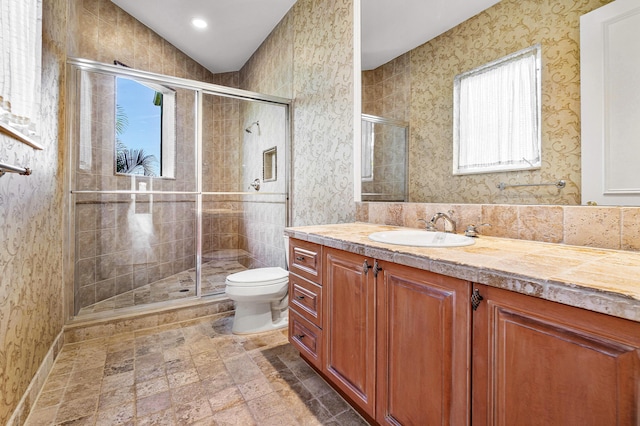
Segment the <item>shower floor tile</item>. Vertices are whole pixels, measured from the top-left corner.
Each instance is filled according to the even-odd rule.
[[[136,425],[184,425],[191,424],[214,425],[368,425],[359,415],[299,357],[298,353],[287,341],[286,331],[276,331],[247,336],[236,336],[231,333],[232,316],[228,315],[192,321],[72,344],[64,346],[27,421],[26,426],[70,424],[107,425],[121,424]]]
[[[100,312],[105,312],[135,306],[172,300],[176,300],[195,296],[196,270],[192,268],[187,270],[157,281],[80,309],[78,316]],[[202,295],[222,294],[224,292],[226,275],[248,269],[237,261],[243,257],[247,257],[248,253],[242,250],[231,249],[227,250],[219,250],[211,253],[203,254],[202,275]]]

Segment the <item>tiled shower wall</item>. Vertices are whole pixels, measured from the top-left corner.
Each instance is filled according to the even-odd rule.
[[[362,71],[362,113],[409,122],[410,117],[411,93],[411,68],[410,53],[405,53],[373,70]]]
[[[357,203],[357,220],[371,223],[420,228],[425,226],[417,219],[429,219],[437,212],[453,211],[453,219],[457,222],[458,232],[462,233],[468,225],[487,223],[492,227],[481,227],[479,232],[483,235],[601,248],[640,251],[640,207],[615,207],[536,205],[457,204],[399,203]]]

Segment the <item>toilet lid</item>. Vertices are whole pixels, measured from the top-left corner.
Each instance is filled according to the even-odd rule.
[[[267,285],[279,283],[287,280],[288,278],[289,272],[279,267],[270,267],[264,268],[251,269],[229,275],[226,279],[226,284],[236,286],[248,286]]]

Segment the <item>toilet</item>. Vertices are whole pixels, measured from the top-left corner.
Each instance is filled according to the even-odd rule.
[[[247,270],[229,275],[226,279],[225,294],[235,302],[235,313],[232,330],[233,334],[248,334],[280,329],[288,326],[288,271],[280,267],[268,267]],[[285,236],[285,254],[288,262],[288,237]]]

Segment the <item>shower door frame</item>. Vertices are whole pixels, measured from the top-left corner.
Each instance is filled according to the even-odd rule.
[[[78,150],[76,145],[79,138],[76,112],[79,107],[80,93],[80,74],[85,71],[131,78],[195,91],[195,141],[196,191],[145,191],[143,195],[163,194],[196,195],[196,293],[193,297],[134,306],[136,312],[140,312],[141,307],[151,307],[156,309],[173,308],[180,302],[193,302],[201,299],[202,247],[202,209],[203,195],[255,195],[255,192],[211,192],[203,193],[202,161],[203,147],[203,95],[211,95],[282,106],[285,110],[285,174],[285,193],[261,193],[261,195],[284,195],[285,209],[285,226],[290,226],[291,210],[290,196],[291,192],[292,143],[291,139],[292,111],[292,103],[291,99],[182,78],[117,66],[80,58],[67,58],[66,118],[65,135],[68,144],[67,169],[64,175],[64,187],[68,189],[70,195],[65,199],[66,207],[66,214],[63,221],[65,229],[65,240],[63,246],[64,276],[64,300],[66,322],[85,317],[76,317],[75,312],[74,282],[75,278],[75,194],[141,194],[141,191],[114,190],[110,191],[85,191],[72,189],[75,179]],[[115,315],[126,314],[129,308],[122,308],[98,314],[86,315],[86,320],[105,319]]]

